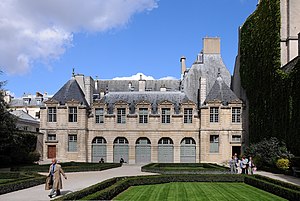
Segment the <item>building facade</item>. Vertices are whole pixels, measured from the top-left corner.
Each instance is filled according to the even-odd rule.
[[[102,158],[105,162],[119,162],[122,157],[128,164],[158,162],[162,163],[205,162],[226,162],[235,152],[240,154],[243,140],[243,102],[229,89],[231,77],[221,58],[220,49],[220,38],[203,38],[204,48],[197,56],[196,60],[190,68],[186,68],[185,57],[181,57],[181,80],[144,80],[142,76],[137,80],[95,80],[89,76],[73,74],[72,78],[50,99],[44,102],[45,106],[41,107],[41,130],[44,134],[44,161],[56,157],[63,161],[99,162]]]

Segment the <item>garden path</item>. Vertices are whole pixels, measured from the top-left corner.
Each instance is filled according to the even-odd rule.
[[[102,171],[81,172],[71,173],[66,173],[67,177],[67,180],[62,179],[63,181],[63,188],[61,191],[62,196],[67,193],[77,191],[92,185],[108,179],[114,177],[126,176],[147,175],[154,174],[152,173],[147,173],[141,172],[141,166],[137,165],[126,165],[126,164],[121,167]],[[26,200],[31,201],[36,201],[51,200],[48,196],[50,191],[44,189],[46,185],[39,185],[37,186],[1,195],[0,196],[0,201],[22,201]]]
[[[256,171],[255,174],[257,174],[268,177],[279,180],[289,183],[296,184],[294,185],[299,185],[300,187],[300,178],[295,177],[287,175],[281,174],[276,174],[268,172],[262,171]]]

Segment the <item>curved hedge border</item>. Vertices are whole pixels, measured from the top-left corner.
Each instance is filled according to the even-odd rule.
[[[284,182],[266,177],[258,175],[239,175],[235,174],[231,175],[227,174],[211,175],[181,175],[178,174],[174,175],[152,175],[146,176],[124,177],[113,178],[84,189],[80,191],[66,195],[55,200],[110,200],[127,189],[131,186],[145,185],[166,183],[173,182],[243,182],[247,184],[258,188],[279,196],[285,198],[289,200],[300,200],[300,187],[295,185]]]
[[[0,187],[0,195],[3,194],[19,190],[31,187],[42,184],[44,184],[46,179],[46,176],[39,175],[35,174],[30,176],[22,176],[21,174],[19,178],[14,177],[16,176],[11,177],[12,175],[8,174],[9,178],[12,178],[16,179],[16,180],[1,184]]]
[[[62,197],[55,200],[73,200],[77,199],[86,200],[111,200],[117,195],[125,190],[131,186],[154,184],[166,183],[173,182],[243,182],[245,178],[241,175],[228,175],[230,174],[222,175],[181,175],[175,174],[177,175],[156,175],[144,176],[126,177],[122,177],[114,178],[108,182],[110,182],[109,188],[102,188],[107,184],[102,184],[108,181],[108,180],[82,190]],[[100,189],[102,190],[95,190]]]
[[[229,168],[216,165],[217,164],[202,163],[204,164],[198,163],[152,163],[142,167],[141,170],[143,172],[148,172],[164,174],[230,174],[230,172]],[[174,170],[169,170],[164,168],[167,167],[174,167]],[[205,168],[203,169],[198,169],[200,170],[195,169],[198,167],[201,168]],[[186,169],[181,169],[182,166],[186,167],[184,168]],[[178,169],[175,168],[178,167]]]

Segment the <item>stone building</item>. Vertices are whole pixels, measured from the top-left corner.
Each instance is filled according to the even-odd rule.
[[[49,100],[47,99],[51,97],[46,93],[42,94],[38,92],[37,91],[35,95],[24,93],[22,97],[13,97],[8,93],[6,91],[4,99],[8,104],[9,107],[11,111],[23,111],[28,114],[35,119],[39,121],[40,117],[40,106],[44,106],[44,101]]]
[[[144,80],[142,76],[137,80],[95,80],[89,76],[75,75],[50,99],[45,102],[45,106],[41,107],[41,132],[45,134],[44,145],[44,161],[56,157],[63,161],[99,162],[102,157],[105,162],[119,162],[122,157],[128,164],[154,162],[169,163],[192,162],[226,162],[235,152],[240,153],[243,140],[242,118],[243,112],[243,103],[229,88],[231,77],[221,58],[220,49],[220,38],[203,38],[203,50],[197,55],[196,60],[190,68],[186,68],[185,57],[181,57],[181,80]]]

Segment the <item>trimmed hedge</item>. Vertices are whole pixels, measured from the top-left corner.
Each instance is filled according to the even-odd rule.
[[[258,188],[271,193],[277,195],[286,199],[295,201],[300,200],[300,191],[295,190],[276,184],[278,181],[279,180],[273,180],[276,181],[277,181],[276,183],[271,183],[272,181],[268,181],[256,178],[252,176],[245,176],[244,182],[247,184]]]
[[[15,179],[15,180],[7,182],[7,183],[0,184],[0,195],[3,194],[19,190],[31,187],[45,183],[46,177],[41,175],[33,174],[35,175],[28,176],[28,174],[25,178],[25,176],[18,178]]]
[[[72,193],[64,196],[55,200],[110,200],[127,189],[131,186],[147,185],[154,184],[159,184],[173,182],[242,182],[287,199],[290,200],[300,200],[300,187],[295,185],[284,182],[259,175],[250,175],[228,174],[203,174],[199,175],[189,174],[178,174],[174,175],[153,175],[145,176],[123,177],[113,178],[94,185],[77,192]]]
[[[229,168],[220,166],[215,164],[203,163],[152,163],[142,167],[141,170],[143,172],[150,172],[164,174],[230,174]]]
[[[243,182],[245,178],[241,175],[227,175],[229,174],[223,175],[180,175],[155,175],[145,176],[125,177],[113,178],[111,182],[108,180],[95,185],[74,193],[72,193],[57,199],[58,200],[73,200],[77,199],[88,200],[110,200],[131,186],[154,184],[166,183],[173,182]],[[105,186],[107,181],[109,181],[109,184],[107,188],[102,188]]]
[[[265,180],[263,181],[269,182],[273,184],[279,185],[283,187],[295,190],[300,192],[300,186],[289,183],[274,179],[260,175],[256,175],[258,174],[254,175],[251,175],[255,178],[261,180]]]
[[[54,200],[78,200],[84,197],[97,192],[105,189],[111,186],[117,182],[118,181],[124,179],[123,177],[119,177],[115,178],[112,178],[107,180],[100,183],[98,183],[89,187],[66,195],[62,197],[60,197]]]
[[[64,172],[75,172],[94,171],[99,171],[114,168],[119,167],[123,164],[117,163],[94,163],[76,162],[69,162],[65,163],[61,163],[62,169],[63,167]],[[21,166],[16,166],[11,168],[11,171],[15,171],[34,172],[48,172],[50,164],[43,164],[45,165],[41,165]]]

